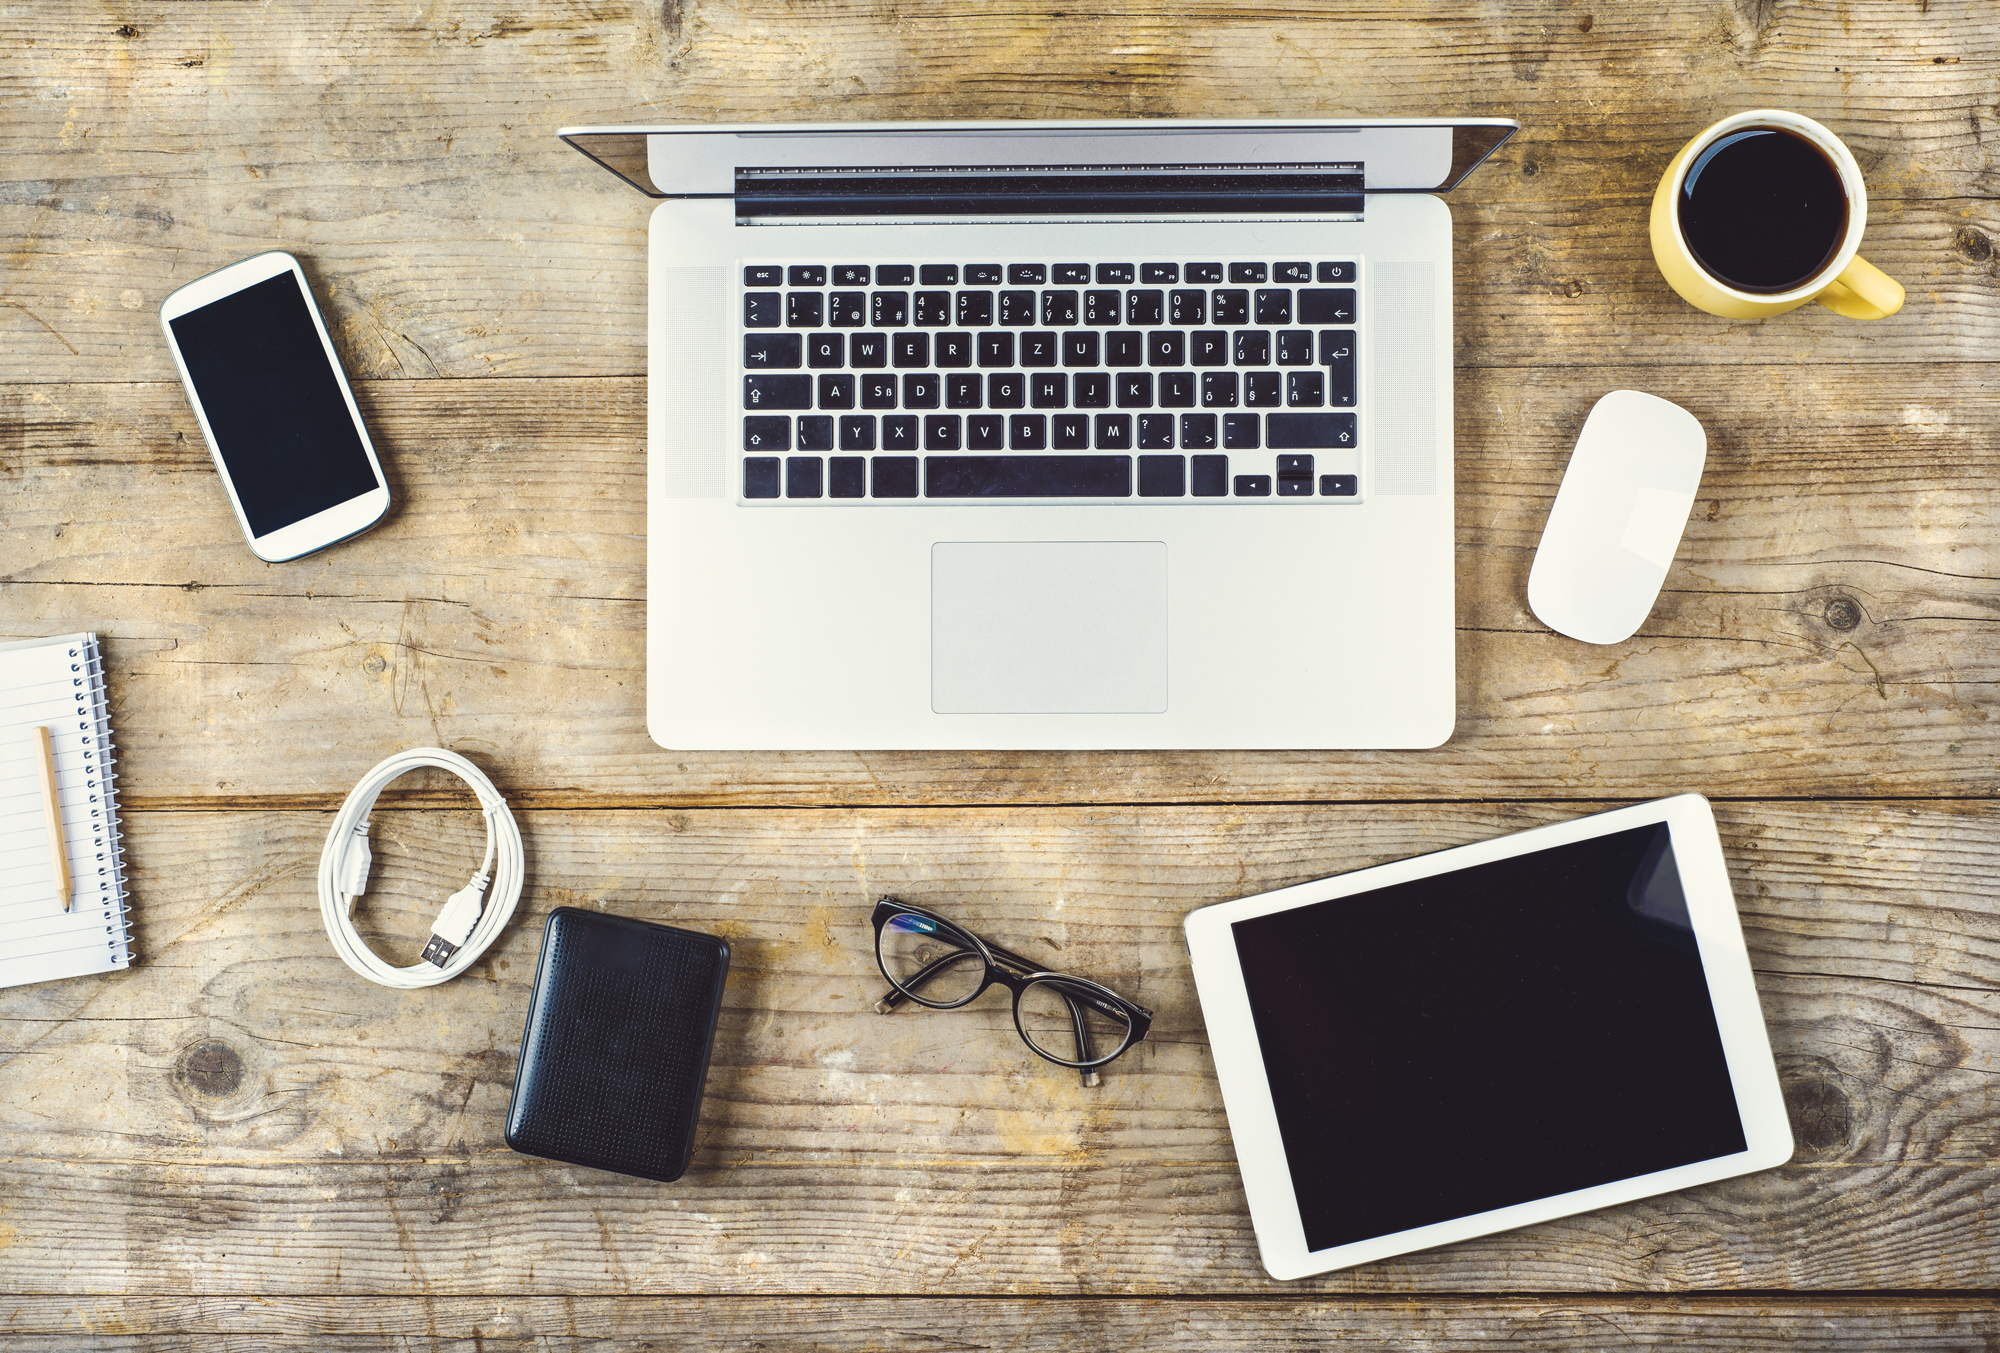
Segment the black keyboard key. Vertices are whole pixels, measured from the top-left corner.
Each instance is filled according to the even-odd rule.
[[[1355,447],[1357,436],[1356,415],[1349,413],[1284,413],[1270,413],[1266,418],[1266,434],[1269,447],[1273,449],[1348,448]]]
[[[1312,496],[1314,487],[1311,478],[1291,478],[1279,477],[1276,481],[1277,495],[1282,497],[1291,496]]]
[[[1003,268],[996,264],[976,264],[965,266],[965,281],[967,285],[978,286],[993,286],[1001,284],[1003,280]]]
[[[1006,332],[989,332],[978,335],[977,344],[978,365],[984,368],[1014,366],[1014,335]]]
[[[969,333],[955,331],[937,334],[935,342],[935,365],[941,368],[965,368],[971,366],[973,355],[973,338]]]
[[[1229,349],[1227,333],[1219,330],[1200,330],[1190,334],[1190,365],[1198,367],[1227,365],[1229,360]]]
[[[1202,393],[1201,402],[1204,408],[1235,408],[1239,402],[1239,384],[1237,372],[1209,372],[1202,375]]]
[[[744,267],[743,282],[746,287],[775,287],[782,284],[783,268],[777,265],[752,265]]]
[[[1130,290],[1126,295],[1126,323],[1142,326],[1155,326],[1165,322],[1165,293],[1160,290]]]
[[[1312,479],[1314,472],[1314,457],[1309,454],[1280,454],[1276,459],[1277,476],[1281,479]]]
[[[1181,447],[1189,451],[1214,449],[1216,445],[1216,434],[1217,416],[1213,414],[1182,414],[1180,418]]]
[[[895,334],[891,340],[891,360],[894,367],[901,369],[921,368],[930,366],[930,335],[922,333]]]
[[[918,485],[918,462],[915,456],[878,456],[871,459],[871,495],[876,498],[916,498]]]
[[[820,265],[793,265],[788,270],[787,284],[793,287],[824,287],[827,281],[827,269]]]
[[[867,287],[871,279],[871,269],[869,265],[837,265],[831,269],[831,284],[837,287]]]
[[[1174,429],[1175,416],[1171,414],[1140,414],[1137,419],[1137,447],[1142,450],[1171,450],[1175,445]]]
[[[956,286],[959,281],[959,270],[956,265],[942,264],[928,264],[919,266],[919,284],[926,286]]]
[[[908,409],[934,409],[940,406],[940,378],[936,373],[923,372],[906,374],[903,378],[903,408]]]
[[[841,417],[838,421],[839,444],[842,451],[873,451],[876,446],[876,419],[871,415],[852,415]]]
[[[1105,334],[1105,365],[1112,367],[1136,367],[1144,362],[1144,346],[1143,335],[1135,330],[1119,330]]]
[[[1272,491],[1271,477],[1267,475],[1248,474],[1234,476],[1234,489],[1236,496],[1270,496]]]
[[[1116,401],[1119,408],[1147,408],[1152,406],[1153,376],[1148,372],[1125,372],[1116,377]]]
[[[808,415],[797,418],[797,449],[802,452],[825,452],[833,450],[835,445],[834,420],[833,416],[817,415]]]
[[[868,333],[856,333],[850,344],[849,366],[859,369],[878,369],[886,366],[889,350],[888,338],[884,335]]]
[[[866,497],[866,459],[858,456],[830,458],[828,462],[828,492],[830,497],[854,499]]]
[[[1223,445],[1226,449],[1239,450],[1253,450],[1261,447],[1260,435],[1261,417],[1253,413],[1233,413],[1223,415]]]
[[[1130,456],[1083,455],[997,456],[926,457],[925,494],[930,498],[1027,497],[1128,497],[1131,493],[1132,466]]]
[[[1292,323],[1292,291],[1287,288],[1266,288],[1255,291],[1254,302],[1255,323],[1265,325],[1283,325]]]
[[[1030,331],[1020,335],[1020,364],[1025,367],[1043,368],[1056,366],[1058,358],[1058,339],[1055,333],[1048,331]]]
[[[1355,333],[1351,330],[1322,330],[1319,335],[1321,363],[1328,369],[1328,404],[1337,407],[1352,407],[1357,401],[1357,375]]]
[[[780,494],[780,463],[777,457],[751,457],[743,462],[744,482],[743,497],[753,499],[776,499]]]
[[[808,409],[812,408],[812,377],[805,375],[746,375],[744,379],[744,407],[751,410]]]
[[[1094,326],[1107,326],[1119,323],[1122,311],[1120,292],[1104,290],[1089,290],[1084,293],[1084,323]]]
[[[1225,281],[1223,266],[1219,263],[1187,263],[1185,270],[1185,280],[1190,283],[1215,284]]]
[[[914,266],[910,265],[878,265],[875,269],[875,283],[879,286],[911,286],[916,279]]]
[[[1267,332],[1259,330],[1239,330],[1234,335],[1232,354],[1233,364],[1237,366],[1269,366],[1271,357],[1270,336]]]
[[[1347,497],[1356,496],[1358,492],[1358,476],[1346,474],[1329,474],[1320,476],[1320,492],[1322,496],[1337,497]]]
[[[987,379],[987,407],[992,409],[1021,408],[1025,406],[1026,378],[1019,372],[991,373]]]
[[[788,292],[787,296],[786,315],[786,326],[790,328],[816,328],[823,323],[823,297],[818,292]]]
[[[1273,280],[1282,283],[1297,284],[1310,283],[1313,279],[1311,264],[1299,260],[1298,262],[1274,262],[1272,273]]]
[[[966,449],[975,451],[1004,449],[1005,439],[1005,416],[996,414],[969,416],[966,421]]]
[[[837,369],[845,365],[845,336],[838,333],[817,333],[809,336],[806,341],[807,366],[818,369]]]
[[[1088,284],[1091,280],[1091,271],[1089,265],[1083,264],[1054,265],[1051,276],[1053,282],[1061,284]]]
[[[1122,414],[1100,414],[1095,417],[1095,444],[1098,450],[1129,450],[1132,444],[1131,416]]]
[[[1268,271],[1265,264],[1256,262],[1238,262],[1229,265],[1229,281],[1233,284],[1247,284],[1262,283],[1268,280]]]
[[[1072,290],[1050,290],[1041,293],[1041,324],[1052,327],[1070,327],[1079,323],[1079,292]]]
[[[799,335],[779,334],[747,334],[744,340],[744,364],[747,369],[759,370],[798,368],[802,358],[802,339]]]
[[[1111,401],[1111,373],[1099,371],[1076,372],[1072,385],[1074,406],[1080,408],[1109,408]]]
[[[1353,283],[1356,278],[1356,268],[1353,262],[1321,262],[1317,269],[1317,281],[1323,284]]]
[[[840,328],[864,326],[867,319],[867,296],[865,292],[854,291],[850,292],[832,292],[828,298],[829,308],[827,322],[831,326]]]
[[[791,449],[792,419],[788,416],[749,416],[744,419],[744,447],[745,451],[766,452],[786,451]]]
[[[913,324],[924,327],[941,327],[952,322],[952,297],[950,292],[938,290],[915,292],[913,299]]]
[[[1138,457],[1138,496],[1143,497],[1185,497],[1185,461],[1181,455],[1143,455]]]
[[[1063,414],[1053,416],[1051,420],[1051,448],[1058,450],[1084,450],[1089,448],[1089,416],[1081,414]]]
[[[820,498],[822,494],[822,482],[823,464],[819,456],[794,456],[787,458],[785,466],[785,497],[790,498]]]
[[[1247,324],[1249,316],[1249,292],[1245,290],[1216,290],[1212,296],[1211,321],[1219,325]]]
[[[1280,404],[1282,399],[1282,381],[1280,373],[1273,371],[1252,371],[1244,374],[1243,393],[1243,404],[1249,407],[1272,407]]]
[[[1356,292],[1351,288],[1333,289],[1301,289],[1298,294],[1298,322],[1305,324],[1352,324],[1356,322]]]
[[[1099,334],[1087,331],[1065,333],[1062,337],[1063,364],[1068,367],[1094,367],[1099,365]]]
[[[960,326],[975,327],[990,325],[993,321],[993,293],[989,291],[959,291],[957,295],[956,321]]]
[[[913,415],[891,415],[881,418],[881,432],[882,450],[898,452],[917,450],[919,438],[919,418]]]
[[[1319,407],[1324,405],[1324,373],[1315,370],[1289,372],[1286,377],[1286,404],[1293,407]]]
[[[1178,371],[1161,373],[1158,380],[1158,402],[1163,407],[1192,407],[1196,404],[1197,392],[1195,376],[1192,372]]]
[[[898,384],[895,376],[887,374],[865,376],[860,382],[860,408],[874,410],[894,409],[897,405]]]
[[[1207,292],[1199,289],[1176,289],[1168,294],[1168,321],[1176,325],[1193,326],[1205,323]]]
[[[979,375],[970,373],[954,373],[946,376],[946,407],[957,409],[977,409],[982,407],[983,380]]]
[[[779,328],[782,321],[782,293],[753,291],[744,293],[744,327],[749,328]]]
[[[1037,299],[1034,292],[1018,290],[1007,290],[999,293],[999,325],[1013,327],[1021,327],[1036,323]]]
[[[1228,459],[1226,455],[1198,455],[1191,458],[1191,480],[1190,487],[1192,496],[1228,496]]]
[[[1067,408],[1068,376],[1059,373],[1039,373],[1029,377],[1029,392],[1030,406],[1036,408]]]
[[[1171,284],[1180,281],[1178,264],[1169,263],[1151,263],[1140,265],[1140,281],[1149,284]]]
[[[1046,415],[1036,414],[1019,414],[1009,417],[1009,448],[1015,451],[1030,451],[1047,449]]]
[[[1135,270],[1132,264],[1115,264],[1101,263],[1096,266],[1096,282],[1101,286],[1111,284],[1129,284],[1135,280]]]
[[[1311,330],[1286,329],[1278,331],[1276,337],[1275,361],[1278,366],[1299,365],[1310,365],[1312,361],[1313,347]]]
[[[961,448],[961,416],[953,414],[934,414],[924,417],[924,448],[928,451],[955,451]]]
[[[1046,265],[1036,264],[1016,264],[1009,266],[1007,278],[1009,284],[1015,286],[1042,285],[1046,280]]]
[[[897,291],[876,291],[871,294],[871,325],[877,328],[901,327],[908,322],[908,293]]]

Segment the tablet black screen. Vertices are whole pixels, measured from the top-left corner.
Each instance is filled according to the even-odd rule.
[[[1309,1249],[1321,1249],[1744,1151],[1746,1143],[1665,823],[1656,824],[1235,923],[1233,930]]]

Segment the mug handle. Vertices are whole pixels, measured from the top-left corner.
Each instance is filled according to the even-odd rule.
[[[1894,314],[1904,305],[1905,291],[1899,283],[1857,255],[1838,276],[1815,298],[1824,306],[1845,317],[1866,320],[1881,319]]]

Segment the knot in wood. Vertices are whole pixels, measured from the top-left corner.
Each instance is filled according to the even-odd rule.
[[[365,671],[371,674],[377,674],[385,670],[387,664],[384,658],[378,654],[371,654],[364,660],[363,665]]]
[[[1783,1083],[1783,1094],[1796,1139],[1800,1145],[1819,1153],[1833,1149],[1846,1143],[1853,1126],[1853,1108],[1845,1092],[1822,1072],[1816,1071]]]
[[[212,1040],[195,1045],[182,1054],[175,1073],[182,1083],[198,1093],[211,1098],[223,1098],[234,1092],[241,1082],[244,1067],[239,1054],[225,1043]]]
[[[1824,622],[1834,629],[1841,631],[1850,631],[1857,627],[1862,618],[1861,609],[1855,601],[1846,597],[1835,597],[1827,602],[1823,614]]]
[[[1985,262],[1992,258],[1994,250],[1991,238],[1977,228],[1966,226],[1956,230],[1953,240],[1953,250],[1967,260],[1973,262]]]
[[[136,26],[129,24],[120,25],[115,31],[117,36],[128,39],[136,38],[140,35],[140,31]]]

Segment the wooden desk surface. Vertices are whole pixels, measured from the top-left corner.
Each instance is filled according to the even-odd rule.
[[[94,629],[107,636],[134,880],[138,961],[128,972],[0,993],[0,1348],[922,1347],[1940,1349],[2000,1339],[2000,705],[2000,367],[2000,29],[1986,0],[1622,4],[1374,0],[1314,8],[638,0],[182,4],[109,0],[0,9],[0,638]],[[1459,731],[1421,754],[670,754],[643,733],[643,201],[555,140],[557,125],[627,120],[1444,114],[1513,114],[1524,132],[1456,195]],[[1259,1269],[1177,924],[1195,905],[1688,788],[1714,798],[1800,1148],[1772,1172],[1285,1286]],[[512,1155],[500,1133],[542,919],[554,905],[600,906],[727,935],[737,954],[693,1172],[669,1188]],[[373,534],[302,564],[263,566],[239,539],[157,329],[156,306],[180,282],[273,246],[306,260],[391,470],[400,506]],[[1867,255],[1909,287],[1901,315],[1861,325],[1813,307],[1762,324],[1715,320],[1679,302],[1649,261],[1645,207],[1671,151],[1716,116],[1772,104],[1820,118],[1848,140],[1870,179]],[[331,808],[388,751],[435,741],[480,759],[520,809],[533,875],[514,927],[466,980],[402,995],[352,977],[321,933],[312,879]],[[1527,564],[1578,425],[1598,394],[1625,385],[1683,402],[1710,430],[1709,473],[1665,596],[1638,638],[1600,650],[1552,636],[1524,610]],[[993,1008],[883,1020],[873,1014],[867,902],[894,890],[1117,984],[1160,1012],[1153,1037],[1092,1092],[1025,1056]],[[385,948],[413,951],[480,846],[477,817],[450,782],[416,783],[375,819],[379,867],[365,917]]]

